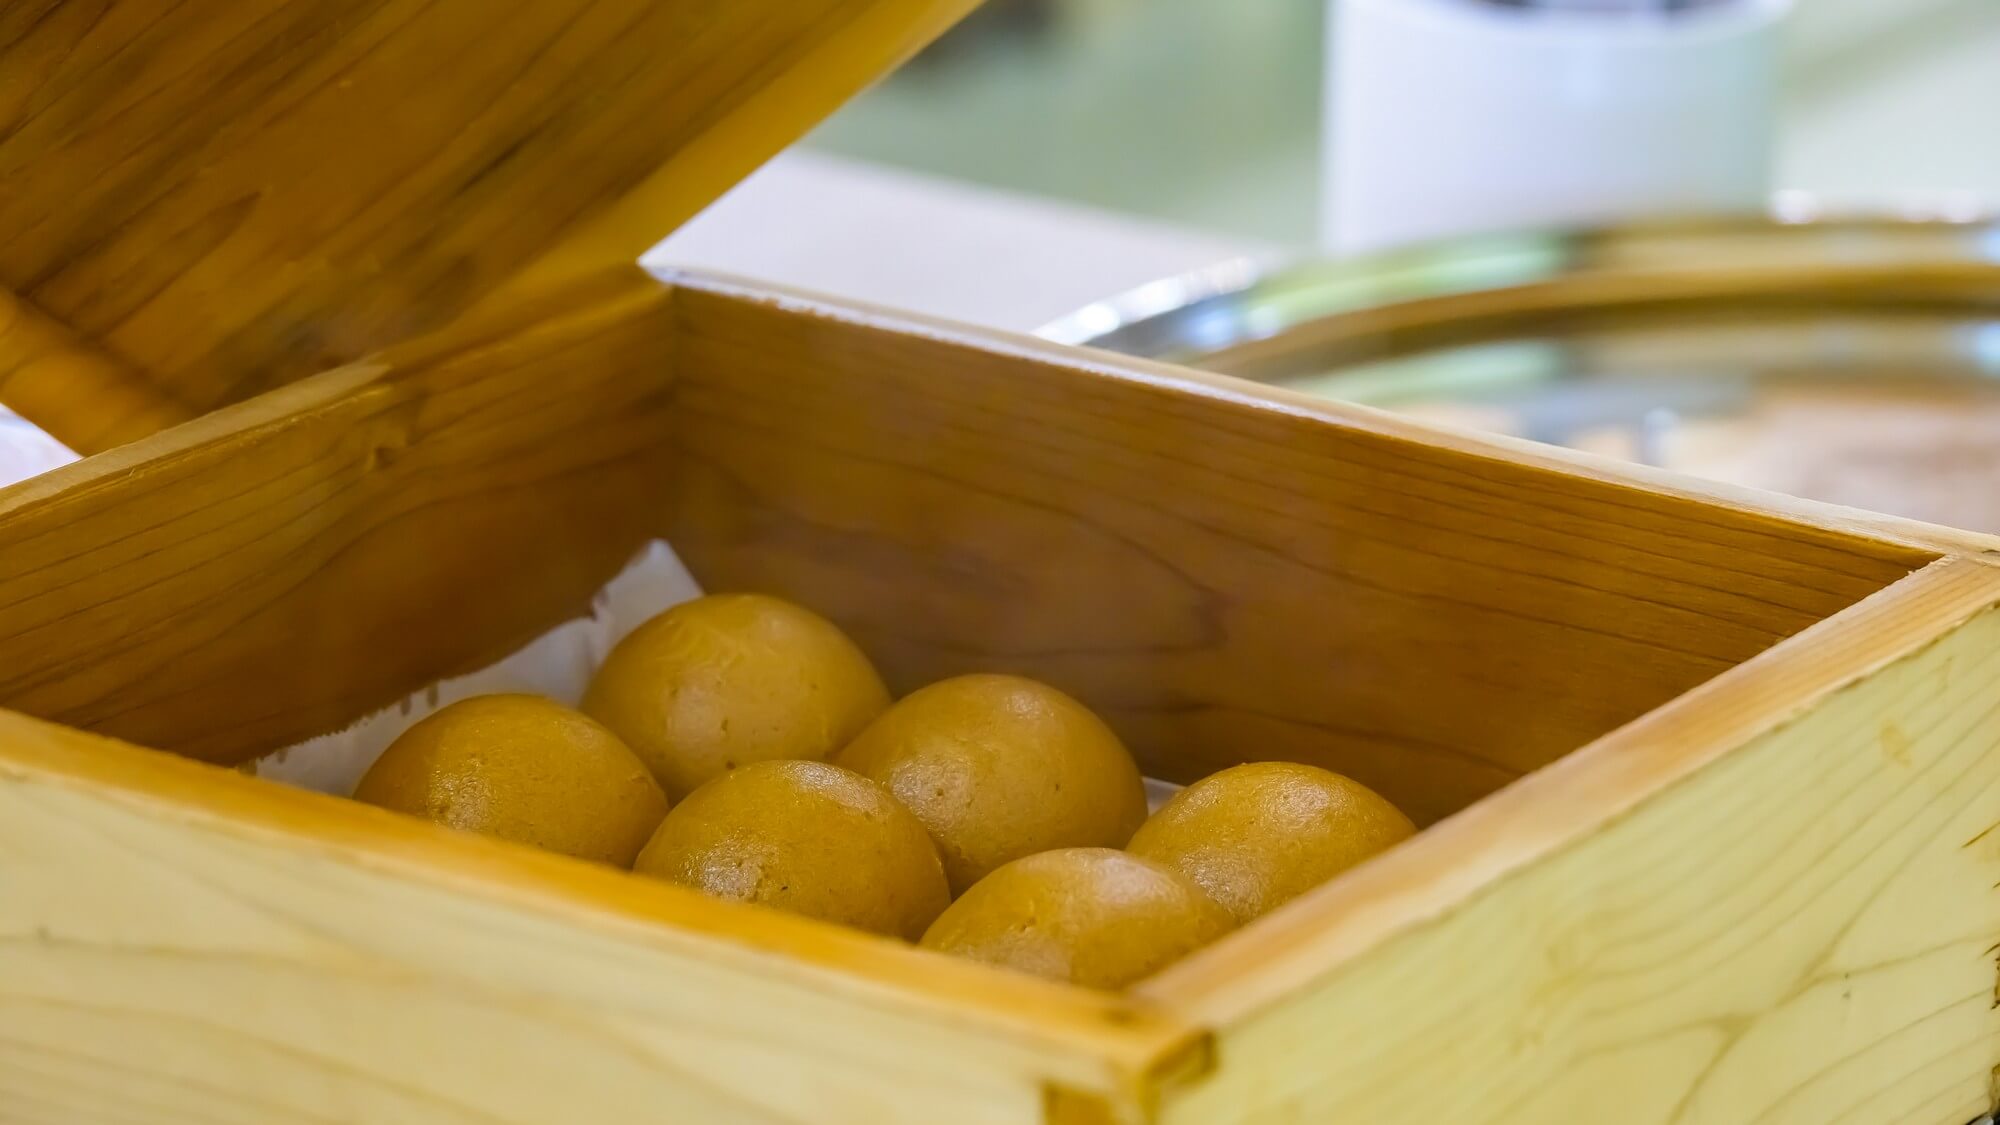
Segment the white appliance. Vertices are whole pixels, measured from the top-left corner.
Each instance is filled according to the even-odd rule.
[[[1330,0],[1322,210],[1325,241],[1336,252],[1358,252],[1490,230],[1612,221],[1651,215],[1761,209],[1771,189],[1779,28],[1792,0]]]

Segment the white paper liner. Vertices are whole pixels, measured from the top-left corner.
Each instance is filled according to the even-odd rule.
[[[77,460],[77,455],[28,421],[0,405],[0,486],[15,483]]]
[[[579,704],[590,680],[614,645],[640,624],[672,606],[699,597],[703,593],[671,547],[665,541],[652,541],[593,598],[589,616],[563,623],[491,666],[426,688],[339,731],[310,739],[257,759],[251,766],[255,776],[345,797],[390,743],[415,723],[448,704],[477,695],[510,692],[536,693],[573,707]],[[1156,810],[1179,786],[1147,778],[1148,807]]]
[[[476,695],[510,692],[536,693],[574,707],[579,704],[590,679],[614,645],[639,624],[674,605],[701,596],[702,592],[668,543],[653,540],[593,598],[589,616],[565,622],[493,665],[428,687],[337,732],[319,736],[260,758],[253,764],[256,776],[341,796],[348,795],[374,761],[401,732],[445,705]]]

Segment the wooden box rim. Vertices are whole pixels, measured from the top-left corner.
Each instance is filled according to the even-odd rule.
[[[221,837],[300,854],[337,853],[380,877],[516,911],[551,911],[633,950],[692,950],[732,966],[889,1012],[895,1020],[932,1021],[1049,1076],[1050,1115],[1086,1106],[1106,1120],[1151,1115],[1181,1087],[1230,1064],[1216,1053],[1216,1035],[1414,928],[1428,927],[1537,862],[1580,842],[1681,781],[2000,604],[2000,539],[1713,484],[1539,445],[1463,432],[1235,379],[948,324],[712,276],[675,272],[656,284],[621,275],[601,284],[604,306],[666,300],[685,289],[770,301],[800,315],[870,325],[1062,365],[1077,379],[1133,382],[1190,399],[1290,415],[1749,513],[1759,518],[1907,552],[1911,576],[1434,827],[1397,849],[1119,996],[1029,980],[778,913],[714,902],[683,890],[520,848],[448,832],[334,798],[299,792],[8,712],[0,712],[0,781],[90,795]],[[461,328],[271,392],[0,492],[0,516],[115,484],[146,467],[228,447],[363,394],[388,371],[484,346],[483,329]]]

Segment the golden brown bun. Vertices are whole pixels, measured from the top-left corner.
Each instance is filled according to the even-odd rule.
[[[694,791],[668,815],[640,856],[634,870],[728,899],[757,904],[914,941],[947,904],[948,892],[940,861],[922,825],[881,787],[863,777],[822,762],[776,761],[746,765]]]
[[[884,784],[925,824],[936,841],[954,892],[958,894],[1006,862],[1059,847],[1122,847],[1146,815],[1144,784],[1130,755],[1111,730],[1079,702],[1046,685],[1011,675],[968,675],[927,686],[894,705],[833,758],[835,762]]]
[[[1127,850],[1175,868],[1199,884],[1242,925],[1414,834],[1413,822],[1384,798],[1355,781],[1323,769],[1289,762],[1263,762],[1237,766],[1214,774],[1177,793],[1137,831]]]
[[[503,694],[474,697],[446,706],[405,731],[370,768],[355,790],[354,799],[421,817],[450,826],[577,857],[628,867],[668,810],[668,800],[642,762],[611,731],[581,713],[536,695]]]
[[[620,735],[676,799],[724,772],[759,760],[821,759],[841,747],[889,705],[887,690],[865,655],[834,625],[813,613],[776,598],[750,594],[711,595],[673,607],[642,624],[614,648],[587,691],[582,709]]]
[[[1118,989],[1145,977],[1230,930],[1231,917],[1188,879],[1161,865],[1109,848],[1071,848],[1038,854],[1008,863],[971,888],[930,926],[921,943],[927,948],[1091,988]]]

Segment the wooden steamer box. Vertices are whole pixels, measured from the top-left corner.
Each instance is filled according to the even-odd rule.
[[[1204,375],[705,277],[652,278],[619,263],[957,14],[957,3],[567,4],[293,2],[175,8],[56,0],[1,14],[0,147],[9,319],[0,340],[0,396],[97,455],[0,495],[0,1122],[1507,1122],[1961,1124],[1992,1106],[2000,869],[2000,542],[1649,473]],[[705,586],[790,595],[851,629],[898,690],[972,668],[1022,671],[1076,693],[1114,724],[1154,775],[1184,781],[1246,758],[1314,761],[1374,785],[1428,826],[1417,838],[1118,996],[1050,984],[256,780],[227,768],[489,661],[564,620],[650,538],[670,540]]]

